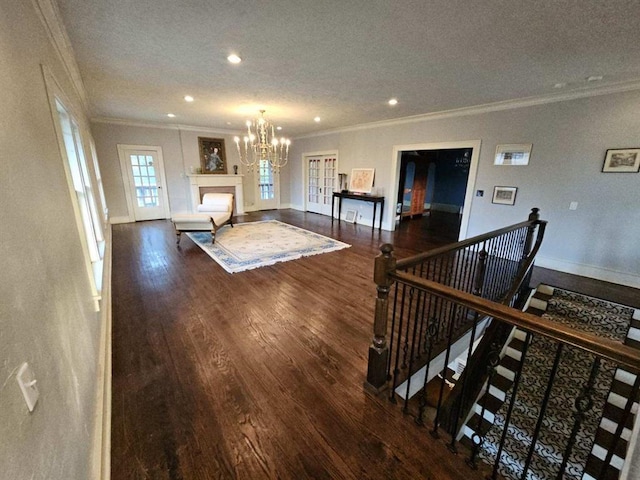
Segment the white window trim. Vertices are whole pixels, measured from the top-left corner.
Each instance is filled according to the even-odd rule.
[[[66,95],[50,69],[46,65],[42,65],[43,75],[59,151],[66,177],[81,245],[92,296],[96,306],[96,310],[99,310],[99,302],[101,298],[103,273],[104,269],[104,239],[99,244],[100,260],[92,261],[89,251],[89,247],[86,238],[84,223],[78,202],[64,142],[64,136],[58,113],[56,101],[60,103],[71,117],[75,120],[83,143],[82,147],[86,155],[84,128],[77,113],[79,111]],[[101,225],[104,233],[105,224]]]

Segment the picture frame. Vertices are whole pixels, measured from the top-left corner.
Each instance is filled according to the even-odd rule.
[[[201,174],[227,174],[227,165],[224,139],[202,137],[198,137],[199,150],[201,169]]]
[[[345,221],[349,223],[355,223],[357,216],[357,211],[355,210],[350,209],[346,211],[345,216]]]
[[[514,205],[516,197],[517,191],[517,187],[503,186],[495,186],[493,194],[492,203],[496,204],[507,205]]]
[[[629,148],[627,149],[607,149],[605,157],[602,172],[638,173],[640,170],[640,148]]]
[[[503,144],[501,145],[497,145],[494,161],[494,165],[515,166],[521,166],[528,165],[532,149],[532,144]]]
[[[351,171],[351,175],[349,181],[349,191],[354,193],[371,194],[373,186],[375,174],[375,168],[353,168]]]

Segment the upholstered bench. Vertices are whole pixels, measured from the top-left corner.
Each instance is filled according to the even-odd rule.
[[[203,203],[197,206],[198,213],[192,214],[175,214],[171,217],[176,230],[177,238],[177,244],[181,243],[181,232],[210,231],[212,235],[212,243],[215,243],[216,231],[226,224],[230,224],[233,228],[232,218],[233,210],[233,195],[225,193],[206,193],[203,198]]]

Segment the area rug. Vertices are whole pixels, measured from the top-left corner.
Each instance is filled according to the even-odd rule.
[[[350,247],[350,245],[307,230],[274,220],[263,221],[237,224],[232,227],[227,225],[217,232],[215,244],[211,244],[211,234],[207,232],[193,232],[187,234],[191,239],[229,273],[235,273],[297,259],[302,257],[326,253]]]

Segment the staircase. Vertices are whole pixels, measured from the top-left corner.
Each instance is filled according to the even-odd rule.
[[[470,448],[478,445],[478,457],[492,464],[497,455],[502,456],[498,472],[506,478],[520,479],[525,469],[531,479],[554,478],[563,461],[564,451],[574,425],[574,416],[566,410],[567,401],[580,395],[591,374],[591,361],[574,347],[566,347],[560,354],[562,360],[554,379],[549,403],[544,404],[543,395],[557,348],[552,341],[539,336],[531,340],[525,331],[515,328],[501,353],[501,358],[488,390],[484,389],[464,427],[461,431],[460,442]],[[567,460],[563,478],[592,480],[617,479],[622,469],[635,414],[637,410],[637,376],[604,361],[594,378],[592,395],[593,407],[586,411],[570,455]],[[640,347],[640,311],[592,298],[542,285],[534,292],[528,303],[527,311],[602,337],[620,340],[636,348]],[[526,350],[526,357],[513,408],[509,408],[522,357]],[[541,408],[546,409],[545,421],[537,427],[536,419]],[[507,435],[502,435],[505,422],[509,425]],[[635,398],[629,398],[632,391],[636,392]],[[535,443],[535,450],[529,447]]]

